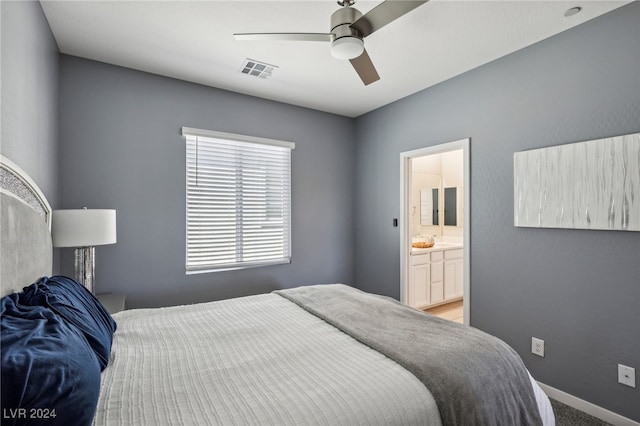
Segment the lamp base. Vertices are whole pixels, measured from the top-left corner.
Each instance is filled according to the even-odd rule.
[[[94,295],[94,281],[95,259],[95,247],[90,246],[88,247],[80,247],[75,249],[75,280],[83,285]]]

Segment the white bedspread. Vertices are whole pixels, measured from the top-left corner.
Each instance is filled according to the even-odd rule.
[[[441,425],[434,399],[421,382],[399,365],[276,294],[267,294],[190,306],[126,311],[114,315],[119,327],[114,336],[110,364],[102,374],[101,393],[94,425],[220,425],[241,424],[270,425],[376,425]]]

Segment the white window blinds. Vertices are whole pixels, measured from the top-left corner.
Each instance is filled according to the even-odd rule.
[[[182,132],[186,139],[187,222],[186,269],[193,272],[221,269],[232,269],[290,262],[291,240],[290,224],[291,195],[290,158],[294,143],[221,133],[183,127]]]

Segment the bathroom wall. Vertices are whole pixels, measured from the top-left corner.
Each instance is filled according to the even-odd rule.
[[[435,235],[442,237],[463,237],[463,231],[464,194],[463,179],[463,150],[457,150],[449,152],[424,156],[412,159],[412,235],[422,234]],[[443,220],[442,213],[439,221],[440,225],[428,225],[421,222],[421,190],[435,188],[438,187],[440,200],[439,211],[443,212],[443,204],[444,188],[454,187],[458,188],[457,195],[457,204],[458,208],[457,219],[458,226],[443,226]]]

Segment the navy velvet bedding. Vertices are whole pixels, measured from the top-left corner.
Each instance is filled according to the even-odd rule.
[[[2,298],[0,308],[1,330],[2,389],[2,424],[20,425],[33,424],[62,425],[87,425],[91,423],[94,415],[100,388],[100,372],[107,364],[116,323],[97,299],[81,285],[66,277],[45,278],[17,293]]]
[[[78,328],[84,335],[97,356],[102,370],[107,366],[110,354],[113,334],[117,325],[108,312],[98,300],[86,288],[70,278],[59,276],[44,278],[32,285],[23,289],[21,303],[33,306],[46,306],[62,317],[70,324]]]

